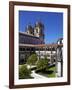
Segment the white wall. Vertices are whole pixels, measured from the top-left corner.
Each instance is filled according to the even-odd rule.
[[[0,0],[0,90],[9,90],[8,86],[9,74],[9,0]],[[34,88],[24,89],[21,90],[41,90],[41,89],[44,90],[44,89],[49,90],[72,90],[72,84],[68,86],[61,86],[47,87]],[[38,0],[38,2],[47,3],[51,3],[66,4],[72,4],[72,0]],[[27,1],[27,2],[29,1],[32,2],[30,1],[37,2],[37,0],[16,0],[19,1]],[[13,1],[15,0],[11,0]],[[22,89],[18,89],[20,90]],[[72,12],[71,13],[72,15]],[[72,36],[71,37],[72,39]],[[72,69],[72,66],[71,67]]]

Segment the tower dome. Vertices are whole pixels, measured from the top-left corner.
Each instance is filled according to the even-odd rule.
[[[31,25],[27,25],[26,30],[27,34],[33,34],[34,32],[33,27]]]
[[[37,21],[35,25],[36,27],[40,27],[44,28],[44,26],[42,22],[38,21]]]
[[[43,23],[38,21],[38,22],[35,23],[34,31],[34,35],[37,37],[39,37],[44,43],[44,24]]]
[[[27,25],[26,29],[29,30],[33,29],[32,28],[32,26],[31,25]]]

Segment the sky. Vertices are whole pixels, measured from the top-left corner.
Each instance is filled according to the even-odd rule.
[[[51,12],[46,12],[32,11],[26,11],[22,10],[24,11],[19,11],[19,31],[25,32],[25,29],[28,24],[31,24],[34,28],[34,26],[37,21],[41,21],[44,25],[44,29],[45,39],[44,40],[46,44],[55,43],[57,43],[55,42],[59,39],[57,38],[63,38],[63,13]]]

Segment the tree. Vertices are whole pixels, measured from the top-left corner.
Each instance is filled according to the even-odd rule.
[[[20,67],[19,68],[19,79],[26,79],[31,77],[30,74],[31,74],[31,70],[26,67],[28,66],[24,65]]]
[[[46,59],[41,59],[37,62],[36,66],[37,64],[37,70],[43,70],[47,68],[48,66],[48,60]]]
[[[37,55],[35,54],[33,54],[30,56],[29,57],[27,60],[27,65],[28,63],[31,67],[31,65],[35,65],[35,64],[37,60]]]

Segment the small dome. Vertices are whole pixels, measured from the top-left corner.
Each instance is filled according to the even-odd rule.
[[[27,25],[26,28],[26,32],[29,34],[34,34],[34,30],[32,26],[31,25]]]
[[[28,30],[32,30],[33,29],[31,25],[27,25],[26,29]]]
[[[36,22],[35,26],[44,27],[43,23],[41,22]]]

